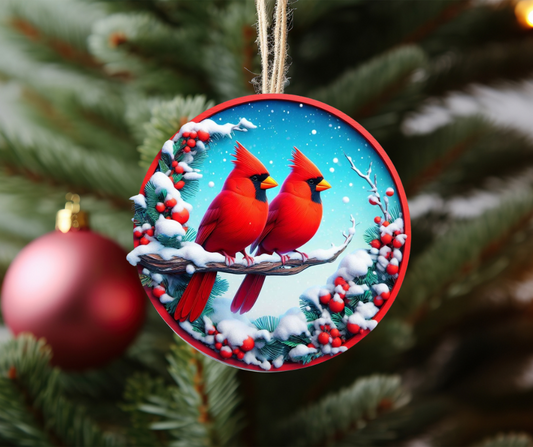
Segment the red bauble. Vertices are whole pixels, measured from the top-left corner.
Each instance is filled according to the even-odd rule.
[[[402,241],[398,239],[394,239],[393,243],[393,247],[398,249],[402,247],[403,245]]]
[[[178,165],[179,166],[176,166],[174,170],[176,174],[183,174],[184,172],[184,168],[182,166]]]
[[[113,241],[87,230],[64,233],[57,231],[44,235],[24,248],[10,266],[5,278],[2,290],[2,311],[6,324],[15,335],[27,331],[38,337],[44,337],[53,350],[52,363],[65,369],[76,370],[98,367],[119,356],[131,343],[144,322],[145,310],[145,294],[139,283],[136,269],[127,263],[125,251]]]
[[[156,210],[160,213],[164,212],[166,208],[165,204],[161,202],[158,202],[156,206]]]
[[[172,219],[178,222],[183,225],[184,224],[188,221],[190,214],[189,216],[189,211],[185,208],[184,207],[181,211],[175,212],[172,213]]]
[[[187,141],[187,145],[191,148],[192,148],[196,146],[196,141],[192,138]]]
[[[332,341],[331,346],[334,348],[340,347],[342,345],[342,341],[341,338],[337,337],[334,337]]]
[[[204,131],[200,130],[197,133],[198,138],[203,142],[204,142],[208,141],[210,137],[209,135],[210,134]]]
[[[339,337],[340,335],[340,331],[337,329],[335,328],[330,330],[330,335],[333,337]]]
[[[327,293],[328,294],[322,295],[319,298],[319,299],[322,304],[327,305],[331,299],[332,298],[331,294]]]
[[[345,279],[342,277],[340,276],[335,279],[334,284],[336,286],[341,285],[341,286],[346,283]]]
[[[159,298],[165,294],[166,292],[165,288],[161,286],[157,286],[153,288],[152,292],[156,298]]]
[[[378,296],[374,298],[373,302],[377,307],[381,307],[382,306],[384,301],[381,297]]]
[[[174,184],[174,187],[179,190],[183,188],[185,186],[185,182],[182,180],[179,181]]]
[[[230,347],[225,346],[220,350],[220,354],[223,358],[227,359],[232,357],[233,353]]]
[[[382,292],[380,296],[385,300],[387,300],[390,296],[390,291],[385,291],[387,292]]]
[[[190,138],[195,139],[197,138],[197,133],[196,131],[192,131],[191,133],[190,131]]]
[[[356,334],[360,332],[360,326],[356,324],[352,323],[348,323],[347,326],[346,325],[348,331],[353,334]]]
[[[165,206],[169,208],[172,208],[177,204],[177,200],[175,198],[171,198],[165,201]]]
[[[397,274],[399,270],[399,267],[400,266],[389,263],[387,266],[386,270],[389,275],[393,275]]]
[[[382,246],[381,242],[377,239],[373,239],[370,244],[372,248],[380,249]]]
[[[374,218],[374,222],[377,224],[379,224],[381,221],[382,220],[381,217],[378,216]]]

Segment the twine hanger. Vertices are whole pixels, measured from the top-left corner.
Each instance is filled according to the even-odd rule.
[[[274,17],[275,22],[273,40],[274,47],[271,49],[269,44],[268,27],[269,26],[266,12],[266,0],[256,0],[256,4],[258,19],[258,44],[262,67],[261,84],[261,93],[283,93],[286,80],[287,66],[287,44],[288,24],[290,11],[288,11],[288,0],[277,0]],[[272,53],[272,64],[270,61]]]

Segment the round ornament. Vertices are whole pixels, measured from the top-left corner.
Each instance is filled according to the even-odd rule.
[[[100,366],[117,357],[130,345],[144,322],[145,310],[145,297],[138,281],[136,272],[124,259],[125,251],[114,242],[88,229],[86,215],[78,210],[71,211],[80,205],[70,202],[69,206],[58,213],[58,229],[33,241],[20,252],[7,271],[2,290],[2,313],[6,324],[15,335],[26,332],[45,338],[53,350],[52,363],[64,369],[81,370]]]
[[[181,127],[163,146],[147,173],[139,195],[134,196],[134,248],[127,258],[138,270],[148,296],[163,319],[185,341],[203,353],[231,366],[256,371],[287,371],[321,363],[346,351],[375,329],[395,299],[406,271],[410,245],[410,223],[406,197],[398,176],[386,153],[368,132],[346,114],[317,101],[286,94],[264,94],[239,98],[214,107]]]

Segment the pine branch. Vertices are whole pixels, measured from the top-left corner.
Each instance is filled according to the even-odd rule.
[[[11,432],[11,439],[24,446],[24,441],[47,439],[45,444],[55,444],[89,446],[100,445],[105,446],[118,445],[120,439],[102,432],[89,418],[81,407],[75,406],[62,395],[59,379],[59,371],[48,366],[52,351],[41,341],[37,341],[26,334],[4,344],[0,351],[0,375],[5,383],[10,383],[9,388],[0,397],[8,397],[0,406],[4,421],[16,429]],[[19,415],[23,401],[26,415],[20,422]],[[24,422],[30,426],[30,434],[24,431]]]
[[[401,91],[412,84],[411,77],[415,71],[424,67],[426,63],[425,55],[419,48],[412,46],[404,46],[374,58],[357,68],[349,70],[327,87],[314,91],[309,95],[313,98],[326,103],[341,110],[357,119],[363,118],[376,113],[384,103],[390,100]]]
[[[262,260],[257,262],[250,266],[242,264],[235,264],[229,265],[224,262],[209,262],[202,266],[198,266],[191,261],[185,258],[175,257],[167,261],[156,254],[141,255],[139,264],[147,268],[152,271],[164,274],[182,274],[186,272],[189,265],[193,266],[196,272],[205,272],[214,271],[223,273],[242,274],[248,274],[252,273],[269,276],[284,276],[297,274],[312,266],[321,265],[334,262],[338,257],[347,247],[353,238],[355,231],[355,220],[351,216],[352,226],[348,233],[343,233],[345,240],[330,256],[324,259],[323,256],[317,257],[308,257],[304,261],[301,254],[297,253],[291,253],[289,259],[285,261],[281,260],[276,262],[267,260]]]
[[[358,379],[349,388],[345,388],[334,394],[330,394],[319,402],[299,412],[276,426],[274,434],[275,445],[305,446],[318,445],[328,445],[332,443],[341,443],[343,439],[364,427],[366,421],[377,418],[382,413],[403,406],[409,398],[401,386],[399,376],[372,376],[367,378]]]
[[[155,105],[151,108],[151,117],[150,121],[143,125],[142,132],[137,135],[144,138],[143,144],[139,148],[141,155],[141,166],[147,168],[161,149],[165,141],[166,141],[179,130],[182,125],[188,122],[207,109],[213,107],[214,103],[207,101],[204,96],[187,97],[187,98],[179,96],[169,101],[160,101],[154,100]],[[134,116],[130,116],[130,124],[134,125],[139,122]],[[147,116],[146,111],[143,112],[139,111],[143,116]],[[151,106],[149,102],[145,107]]]
[[[180,339],[176,338],[176,344],[168,358],[170,364],[169,371],[176,386],[164,387],[149,379],[144,387],[137,378],[130,386],[130,390],[134,387],[138,390],[136,397],[129,393],[131,403],[128,408],[137,419],[137,428],[144,430],[143,439],[153,437],[169,439],[170,446],[232,446],[240,426],[240,416],[235,412],[240,400],[237,390],[236,370],[206,357],[191,348]],[[156,430],[156,434],[149,432]]]
[[[391,310],[392,314],[406,316],[431,298],[442,293],[455,282],[465,275],[470,274],[480,263],[494,255],[505,242],[516,230],[526,224],[531,217],[531,210],[533,206],[533,196],[529,189],[520,193],[514,193],[498,207],[490,210],[472,220],[454,225],[448,232],[442,235],[428,248],[411,263],[407,276],[395,305]]]

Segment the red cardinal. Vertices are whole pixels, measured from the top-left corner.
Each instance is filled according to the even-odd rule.
[[[205,251],[222,253],[226,258],[226,263],[230,265],[235,262],[236,253],[241,252],[250,266],[254,259],[246,254],[245,248],[258,238],[264,228],[268,214],[268,206],[266,194],[266,189],[276,187],[277,183],[271,178],[265,166],[243,146],[237,141],[234,164],[234,168],[226,180],[221,191],[210,205],[203,218],[199,227],[196,242],[204,247]],[[188,320],[193,321],[198,318],[204,309],[216,279],[216,272],[194,273],[176,308],[174,318],[180,321]]]
[[[318,230],[322,217],[322,205],[320,192],[331,188],[330,184],[326,181],[318,168],[301,152],[296,148],[294,148],[292,163],[292,171],[283,184],[280,193],[272,202],[269,208],[268,219],[262,233],[252,246],[251,251],[258,247],[256,255],[276,253],[280,255],[283,264],[290,258],[284,254],[289,252],[300,252],[303,261],[309,256],[296,250],[311,239]],[[265,275],[247,274],[233,300],[231,307],[232,312],[239,310],[241,314],[250,310],[256,302],[265,279]]]

